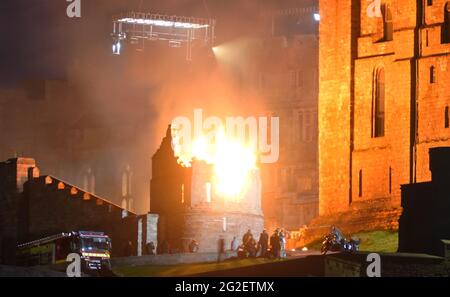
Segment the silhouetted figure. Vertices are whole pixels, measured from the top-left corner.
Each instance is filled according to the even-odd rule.
[[[133,245],[131,241],[128,241],[126,245],[125,246],[124,251],[124,255],[127,256],[133,256],[134,254],[134,250]]]
[[[262,233],[260,235],[258,243],[258,248],[260,251],[260,256],[262,257],[266,257],[268,248],[269,238],[267,231],[264,229]]]
[[[279,229],[276,229],[270,239],[270,243],[273,257],[275,258],[279,258],[280,254],[281,245],[280,244]]]
[[[257,248],[256,247],[256,242],[252,235],[250,235],[245,245],[245,249],[247,253],[248,257],[256,257]]]
[[[146,251],[147,255],[154,255],[155,251],[155,246],[153,242],[150,242],[146,244]]]
[[[221,262],[225,255],[225,241],[223,237],[221,236],[218,241],[218,262]]]
[[[285,258],[287,257],[286,248],[286,239],[284,230],[281,230],[279,234],[280,246],[280,258]]]
[[[250,237],[252,237],[252,234],[250,228],[243,236],[242,240],[242,244],[245,246]]]

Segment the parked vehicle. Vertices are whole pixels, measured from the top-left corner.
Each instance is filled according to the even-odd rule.
[[[102,232],[88,231],[72,231],[74,232],[62,233],[25,243],[19,245],[17,251],[17,261],[19,265],[28,266],[59,264],[66,263],[67,256],[72,253],[76,253],[80,255],[82,267],[82,271],[90,272],[95,271],[105,271],[111,269],[110,260],[111,250],[112,252],[111,240],[108,235]]]
[[[334,251],[349,252],[353,253],[359,250],[360,239],[352,238],[349,240],[344,237],[341,231],[337,228],[333,226],[331,232],[325,236],[324,241],[323,239],[321,250],[321,254],[325,255],[329,251]]]

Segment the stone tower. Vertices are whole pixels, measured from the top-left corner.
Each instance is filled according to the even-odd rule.
[[[192,161],[192,167],[186,168],[178,164],[171,145],[170,127],[158,151],[154,155],[152,161],[152,173],[151,188],[150,211],[159,215],[158,228],[158,245],[162,245],[165,240],[172,251],[188,251],[189,243],[193,240],[199,242],[199,252],[217,252],[219,239],[224,239],[226,250],[235,236],[240,241],[244,233],[250,229],[257,240],[264,227],[264,220],[261,208],[261,182],[258,168],[252,171],[249,184],[244,193],[235,200],[222,197],[215,193],[215,186],[212,180],[212,167],[202,161]]]

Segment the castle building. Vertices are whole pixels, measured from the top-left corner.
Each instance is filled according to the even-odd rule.
[[[448,146],[450,142],[450,123],[449,119],[450,85],[450,1],[439,0],[427,1],[421,0],[375,1],[357,0],[349,1],[325,0],[320,2],[319,57],[320,80],[319,95],[319,211],[322,218],[314,223],[318,225],[329,217],[348,211],[368,209],[374,211],[365,213],[369,216],[357,224],[353,224],[354,228],[398,228],[397,220],[401,211],[400,207],[401,185],[431,180],[428,150],[433,147]],[[348,222],[353,216],[347,216]],[[377,216],[384,211],[385,215]]]
[[[313,16],[318,12],[317,1],[298,1],[294,0],[268,1],[263,2],[260,14],[261,33],[259,37],[261,45],[256,53],[257,61],[253,70],[255,86],[264,101],[264,113],[280,118],[280,156],[278,162],[271,164],[263,164],[261,170],[263,185],[263,204],[266,226],[270,230],[280,227],[291,231],[296,230],[307,224],[318,215],[318,92],[318,21]]]

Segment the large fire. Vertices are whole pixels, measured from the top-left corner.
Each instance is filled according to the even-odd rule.
[[[176,128],[172,127],[172,143],[175,155],[178,159],[178,163],[183,166],[188,167],[192,166],[192,161],[197,160],[202,161],[213,166],[213,171],[212,182],[214,191],[220,195],[226,197],[238,198],[248,185],[251,171],[257,168],[257,155],[254,149],[248,145],[241,139],[229,136],[224,133],[223,129],[219,129],[211,138],[204,135],[195,138],[190,145],[184,145],[180,144],[180,140]]]

